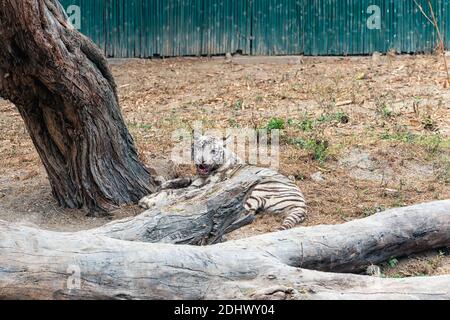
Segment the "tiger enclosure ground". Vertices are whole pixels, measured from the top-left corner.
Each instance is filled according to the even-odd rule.
[[[385,56],[340,58],[278,57],[236,57],[231,61],[222,58],[182,58],[159,60],[110,60],[118,86],[120,101],[127,124],[136,142],[141,157],[146,164],[174,176],[194,173],[192,167],[167,168],[164,160],[170,159],[173,143],[171,133],[180,128],[190,129],[194,121],[202,121],[206,128],[264,128],[281,130],[280,172],[295,178],[305,195],[309,205],[310,216],[304,225],[337,224],[366,217],[385,209],[435,200],[450,198],[450,89],[445,84],[445,73],[440,56],[402,56],[389,55]],[[86,217],[84,212],[57,208],[45,172],[24,125],[15,107],[6,101],[0,101],[0,219],[34,225],[51,230],[71,231],[97,227],[110,220]],[[391,277],[420,276],[450,274],[450,258],[448,248],[403,259],[392,258],[383,265],[383,275]],[[281,217],[262,216],[253,224],[235,232],[228,239],[235,239],[268,232],[281,222]],[[142,213],[142,209],[132,206],[114,211],[114,219]]]

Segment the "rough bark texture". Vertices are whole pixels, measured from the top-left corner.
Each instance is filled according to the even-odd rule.
[[[154,244],[117,240],[89,233],[58,233],[17,226],[0,221],[0,298],[39,299],[235,299],[444,299],[450,299],[450,276],[401,279],[386,279],[363,276],[326,273],[301,269],[286,264],[285,243],[285,234],[279,234],[276,242],[267,247],[264,238],[251,238],[244,241],[201,247],[165,244]],[[301,259],[301,251],[298,247],[295,260]],[[79,276],[79,285],[74,286],[78,281],[73,278]],[[293,248],[288,244],[288,253]]]
[[[137,202],[141,197],[154,191],[154,183],[145,167],[140,163],[131,137],[124,123],[119,107],[115,83],[106,61],[102,54],[90,40],[68,25],[63,12],[57,0],[1,0],[0,8],[0,96],[13,102],[20,112],[48,174],[54,195],[60,205],[69,208],[86,208],[92,212],[108,209],[113,205],[117,205]]]

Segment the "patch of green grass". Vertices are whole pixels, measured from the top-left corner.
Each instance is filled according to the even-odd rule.
[[[152,129],[152,125],[148,124],[144,124],[140,126],[140,128],[146,130],[150,130]]]
[[[414,134],[408,131],[403,130],[398,130],[392,133],[387,131],[380,135],[382,140],[392,141],[418,145],[424,148],[428,153],[433,155],[437,153],[442,150],[448,150],[450,147],[450,139],[445,139],[438,133],[420,135],[418,134]]]
[[[135,122],[132,122],[128,123],[128,125],[129,128],[138,129],[146,130],[150,130],[154,127],[150,124],[140,123]]]
[[[329,154],[329,142],[325,140],[321,139],[308,138],[308,139],[297,138],[292,141],[292,145],[293,144],[302,149],[306,150],[310,152],[314,160],[316,160],[320,163],[324,163],[327,159]]]
[[[446,159],[444,161],[443,159],[443,164],[442,166],[443,168],[441,172],[438,177],[440,181],[450,184],[450,160]]]
[[[329,114],[324,114],[320,116],[317,120],[317,122],[322,123],[328,122],[332,121],[333,118],[329,116],[331,115]]]
[[[235,128],[240,128],[240,125],[236,119],[230,118],[229,120],[228,118],[228,122],[230,126],[230,127]]]
[[[385,106],[380,110],[380,112],[383,118],[391,118],[393,116],[393,112],[392,111],[389,107]]]
[[[337,113],[333,113],[325,114],[321,115],[317,120],[318,123],[323,123],[335,121],[345,124],[349,122],[350,119],[348,115],[344,112],[335,112]]]
[[[310,132],[314,131],[314,126],[315,128],[314,122],[310,119],[303,119],[298,125],[299,129],[305,132]]]
[[[298,121],[293,119],[288,119],[288,126],[295,127],[304,132],[313,132],[317,125],[334,121],[345,124],[349,122],[350,120],[349,116],[344,112],[337,112],[335,113],[329,113],[321,115],[319,118],[315,119],[308,118],[307,116],[303,117],[302,119]]]
[[[406,206],[406,204],[403,199],[403,196],[399,196],[398,198],[392,205],[393,208],[401,208]]]
[[[284,120],[279,118],[274,118],[270,119],[266,127],[268,131],[277,130],[284,130],[286,126],[286,124]]]
[[[259,95],[257,97],[256,95],[255,102],[258,103],[262,103],[264,100],[263,96]]]
[[[304,174],[299,172],[295,174],[294,177],[296,181],[304,181],[306,178]]]
[[[434,132],[438,130],[438,127],[436,123],[431,117],[432,116],[427,116],[422,119],[422,124],[425,130],[431,131]]]
[[[421,145],[421,146],[425,147],[426,151],[432,154],[436,154],[439,150],[443,149],[447,149],[447,151],[450,147],[450,139],[445,139],[439,134],[433,134],[431,135],[427,135],[419,136],[417,140],[416,139],[417,144]]]
[[[377,101],[376,103],[377,113],[383,118],[388,119],[392,117],[393,117],[394,114],[392,110],[385,101]]]
[[[381,139],[384,140],[400,142],[409,143],[413,143],[416,139],[416,135],[408,131],[398,132],[391,133],[391,132],[386,131],[381,135]]]
[[[373,207],[366,207],[363,209],[363,213],[364,217],[368,217],[380,212],[384,211],[386,209],[382,206],[377,206]]]
[[[243,109],[243,103],[244,103],[242,99],[237,100],[234,104],[234,108],[237,112],[238,111]]]
[[[396,267],[397,266],[399,262],[398,259],[397,259],[393,257],[388,260],[388,265],[392,268]]]
[[[314,131],[315,127],[315,121],[309,118],[305,117],[305,118],[299,121],[293,119],[289,119],[287,123],[289,127],[294,127],[304,132],[310,132]]]

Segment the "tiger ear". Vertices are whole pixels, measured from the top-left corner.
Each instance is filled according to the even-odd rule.
[[[232,135],[230,134],[224,138],[223,141],[223,147],[226,148],[227,148],[227,147],[231,142],[232,144]]]
[[[193,130],[192,133],[194,142],[197,141],[199,141],[200,140],[202,136],[201,133],[196,130]]]

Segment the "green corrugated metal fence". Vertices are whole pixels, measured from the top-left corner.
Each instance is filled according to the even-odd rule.
[[[347,55],[368,54],[375,51],[384,52],[391,50],[399,52],[429,52],[435,49],[437,42],[436,33],[432,25],[422,14],[413,0],[61,0],[61,4],[66,8],[73,4],[81,8],[81,31],[91,38],[111,57],[149,57],[156,56],[216,55],[240,51],[244,54],[265,55],[282,55],[295,54],[318,55]],[[450,0],[432,0],[433,4],[443,35],[450,34]],[[374,12],[367,9],[372,6],[379,8],[381,13],[380,28],[370,29],[366,23]],[[428,14],[427,0],[417,0]],[[450,46],[450,37],[445,37],[446,45]]]

